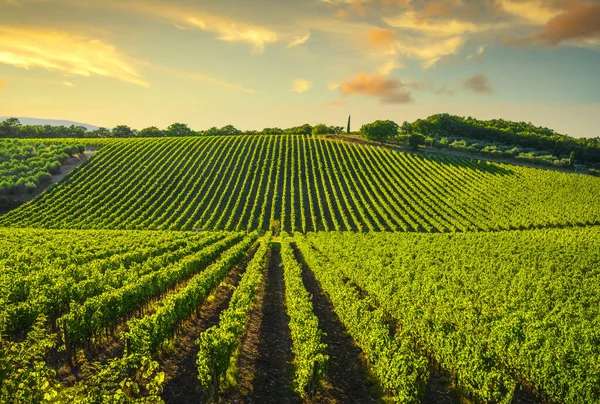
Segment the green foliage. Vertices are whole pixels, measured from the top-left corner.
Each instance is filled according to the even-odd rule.
[[[140,318],[133,318],[127,322],[129,329],[121,334],[121,338],[125,343],[127,353],[141,353],[148,354],[154,352],[164,341],[173,336],[175,324],[189,316],[220,282],[232,267],[239,264],[256,240],[257,235],[254,233],[249,235],[240,242],[220,255],[218,261],[207,267],[201,272],[197,274],[180,290],[176,293],[168,296],[163,300],[162,304],[153,314]],[[194,268],[199,269],[197,263]]]
[[[129,126],[125,125],[118,125],[113,128],[111,132],[111,136],[115,138],[123,138],[132,137],[134,134],[134,132]]]
[[[263,274],[271,255],[271,242],[269,237],[265,237],[261,242],[260,246],[252,259],[248,264],[240,282],[232,295],[228,308],[221,313],[218,325],[211,327],[200,335],[196,342],[199,348],[196,362],[198,371],[198,377],[201,384],[215,399],[218,395],[222,381],[231,365],[232,357],[239,346],[248,321],[248,316],[252,308],[260,286],[263,282]]]
[[[401,133],[405,135],[409,135],[409,134],[413,133],[413,129],[411,125],[408,121],[404,121],[400,128],[400,133]]]
[[[58,144],[46,145],[41,143],[24,140],[12,139],[0,139],[0,195],[19,194],[33,191],[38,185],[49,182],[52,174],[59,174],[61,165],[71,156],[82,151],[86,148],[81,145]]]
[[[334,134],[339,134],[344,129],[341,127],[328,126],[324,124],[318,124],[312,128],[312,133],[313,135]]]
[[[166,131],[165,131],[167,136],[173,136],[177,137],[190,136],[195,134],[194,131],[189,128],[187,124],[179,123],[173,123],[168,127]]]
[[[105,364],[84,362],[82,372],[85,378],[72,388],[62,392],[59,396],[60,402],[75,402],[88,404],[113,403],[130,403],[134,402],[153,403],[163,403],[161,396],[165,374],[159,370],[159,363],[144,355],[133,354],[111,359]]]
[[[412,133],[407,136],[407,143],[413,151],[417,151],[420,145],[423,145],[425,142],[425,136],[422,135],[417,133]]]
[[[162,137],[166,135],[166,131],[162,131],[158,128],[154,126],[153,126],[142,129],[138,132],[138,136],[141,137]],[[177,136],[172,134],[171,134],[170,136]],[[187,129],[187,124],[186,127]]]
[[[283,235],[281,242],[281,257],[284,270],[284,280],[286,293],[285,298],[286,311],[289,317],[288,325],[290,330],[295,373],[294,386],[298,395],[311,399],[315,394],[320,382],[324,375],[329,357],[325,353],[327,345],[322,342],[323,333],[319,328],[318,320],[313,311],[312,297],[305,289],[302,278],[302,268],[296,260],[289,238]]]
[[[323,289],[327,293],[333,304],[335,312],[365,356],[381,387],[393,396],[394,402],[411,403],[417,403],[424,393],[428,376],[427,363],[426,359],[419,354],[408,334],[401,332],[390,334],[390,328],[385,319],[386,315],[384,311],[374,307],[370,298],[363,298],[359,290],[349,282],[343,281],[349,276],[335,267],[334,263],[313,248],[302,236],[296,238],[303,257]]]
[[[596,324],[600,314],[600,292],[597,287],[600,280],[597,261],[600,248],[600,227],[586,228],[430,235],[377,233],[360,235],[346,233],[308,234],[308,244],[301,248],[307,257],[323,257],[316,264],[308,263],[318,277],[319,271],[336,279],[347,278],[369,295],[428,356],[432,357],[458,380],[459,386],[483,402],[510,402],[517,381],[524,380],[527,384],[556,402],[573,403],[591,403],[600,401],[600,369],[597,365],[600,357],[600,333]]]
[[[566,226],[600,223],[599,193],[600,183],[589,177],[474,160],[413,154],[309,136],[241,136],[109,140],[87,164],[71,172],[69,177],[32,201],[0,217],[0,225],[16,227],[127,229],[269,231],[271,219],[280,219],[282,230],[289,232],[325,230],[368,231],[419,231],[436,232]],[[19,185],[26,191],[26,181]],[[524,158],[522,149],[516,154]]]
[[[485,120],[478,120],[471,117],[466,118],[447,114],[437,114],[424,119],[419,119],[411,124],[413,131],[428,136],[465,138],[482,140],[488,142],[500,142],[504,144],[537,150],[550,151],[556,159],[567,158],[571,152],[575,152],[577,158],[583,164],[595,164],[600,162],[600,137],[587,139],[583,138],[578,139],[566,135],[560,134],[549,128],[535,126],[531,123],[506,121],[502,119]]]
[[[60,385],[55,381],[56,372],[47,366],[45,358],[50,349],[54,347],[54,336],[46,331],[46,317],[42,315],[38,317],[32,329],[23,342],[13,342],[5,340],[0,337],[0,399],[1,403],[47,402],[56,397]]]
[[[363,125],[360,130],[360,134],[366,139],[383,143],[392,138],[397,136],[399,128],[395,122],[387,120],[383,121],[379,120],[372,123]]]

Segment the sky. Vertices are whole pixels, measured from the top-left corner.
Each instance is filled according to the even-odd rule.
[[[600,0],[143,0],[0,0],[0,115],[72,120],[110,128],[122,123],[138,129],[150,126],[164,127],[180,121],[197,130],[230,124],[245,130],[323,123],[344,126],[351,114],[353,129],[377,119],[389,119],[400,123],[442,112],[485,119],[500,118],[530,122],[578,137],[600,137]]]

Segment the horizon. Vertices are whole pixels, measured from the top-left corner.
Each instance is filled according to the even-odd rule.
[[[123,124],[138,129],[153,126],[162,128],[179,121],[196,130],[229,125],[245,130],[313,124],[344,125],[350,114],[355,128],[378,119],[389,119],[401,123],[443,112],[486,120],[496,118],[533,123],[576,138],[600,136],[600,85],[595,68],[600,65],[600,32],[595,22],[600,14],[600,1],[536,0],[488,0],[468,2],[456,0],[296,0],[283,2],[263,0],[241,2],[179,0],[167,3],[131,1],[8,0],[0,3],[0,110],[4,116],[73,121],[106,128]]]

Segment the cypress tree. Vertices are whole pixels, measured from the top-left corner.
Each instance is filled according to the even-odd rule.
[[[348,118],[347,129],[347,134],[350,134],[351,117],[351,116],[350,114]]]

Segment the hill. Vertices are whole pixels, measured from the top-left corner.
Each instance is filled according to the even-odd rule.
[[[600,180],[591,177],[552,172],[504,164],[398,152],[374,146],[361,146],[338,141],[307,136],[257,136],[145,139],[132,139],[108,142],[88,164],[70,174],[67,179],[36,199],[0,218],[0,225],[17,227],[72,228],[78,229],[267,230],[276,220],[287,231],[402,231],[415,232],[483,231],[592,225],[600,223]]]

